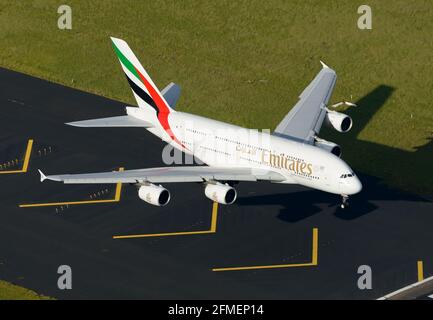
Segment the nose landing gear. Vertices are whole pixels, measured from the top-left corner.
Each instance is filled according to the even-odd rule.
[[[340,206],[343,209],[347,208],[349,205],[348,198],[350,198],[346,195],[342,195],[342,202]]]

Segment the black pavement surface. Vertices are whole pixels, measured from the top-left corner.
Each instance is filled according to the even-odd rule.
[[[166,184],[172,194],[172,200],[165,208],[154,207],[138,199],[135,186],[124,185],[120,202],[62,207],[18,208],[23,203],[89,199],[90,194],[108,190],[101,198],[113,196],[114,185],[65,185],[49,181],[40,184],[37,168],[49,174],[104,171],[123,166],[127,169],[162,166],[161,153],[164,143],[143,129],[136,128],[100,129],[67,127],[64,122],[123,114],[124,104],[0,68],[0,165],[22,157],[29,137],[35,141],[28,172],[23,174],[0,175],[0,278],[50,296],[63,299],[80,298],[101,298],[248,299],[252,298],[275,299],[375,299],[417,280],[417,260],[423,260],[425,277],[433,275],[433,204],[428,198],[385,187],[377,177],[361,176],[364,188],[362,193],[352,198],[349,210],[340,211],[338,196],[295,186],[260,183],[242,183],[238,185],[239,199],[233,206],[219,206],[217,233],[205,235],[113,240],[112,235],[198,230],[209,229],[212,204],[204,195],[202,186],[198,184]],[[294,268],[223,272],[211,272],[212,267],[259,265],[309,262],[311,258],[312,230],[316,226],[319,230],[318,266]],[[57,267],[64,264],[71,265],[73,274],[73,290],[62,291],[57,288]],[[365,264],[373,269],[373,290],[358,290],[358,267]]]
[[[425,294],[417,298],[417,300],[427,300],[432,301],[433,299],[433,291],[431,292],[430,292],[427,294]]]

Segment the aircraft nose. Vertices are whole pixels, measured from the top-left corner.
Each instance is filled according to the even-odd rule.
[[[353,178],[350,185],[351,193],[351,194],[355,194],[360,192],[362,189],[362,184],[358,178],[357,177],[353,177]]]

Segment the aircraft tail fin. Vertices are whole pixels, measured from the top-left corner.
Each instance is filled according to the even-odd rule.
[[[113,47],[132,90],[138,105],[141,108],[155,111],[158,118],[160,114],[168,114],[174,111],[167,102],[150,77],[128,45],[124,40],[112,37],[111,38]]]

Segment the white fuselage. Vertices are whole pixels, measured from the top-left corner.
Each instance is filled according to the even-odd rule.
[[[280,173],[287,179],[281,183],[297,184],[332,193],[346,195],[354,194],[361,190],[362,185],[349,166],[337,156],[316,146],[287,139],[272,135],[268,132],[248,129],[207,118],[177,111],[170,113],[168,119],[171,130],[171,135],[160,126],[146,129],[176,148],[195,157],[207,165],[214,167],[242,167],[264,169]],[[143,118],[147,116],[134,108],[134,112],[127,112],[137,117]],[[177,141],[173,140],[174,135]]]

